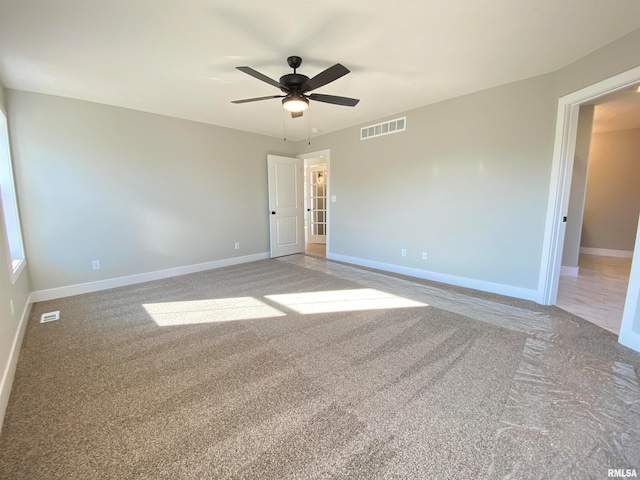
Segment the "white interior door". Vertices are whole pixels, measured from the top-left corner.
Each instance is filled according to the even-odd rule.
[[[619,340],[620,343],[636,351],[640,352],[640,257],[640,221],[639,219],[638,231],[635,244],[629,282],[620,331]]]
[[[327,208],[327,171],[326,164],[308,167],[307,173],[307,184],[308,188],[307,201],[308,242],[313,243],[326,244]]]
[[[304,252],[304,228],[303,163],[302,159],[268,155],[267,159],[268,165],[269,212],[270,218],[270,257],[276,257]]]

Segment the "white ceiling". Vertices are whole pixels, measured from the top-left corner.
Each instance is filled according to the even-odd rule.
[[[285,126],[288,139],[304,139],[312,128],[321,134],[396,114],[405,110],[533,76],[554,71],[640,27],[640,0],[294,0],[0,0],[0,80],[5,87],[82,99],[179,117],[281,138]],[[276,94],[280,91],[233,68],[245,64],[275,79],[290,71],[285,58],[297,54],[304,59],[299,72],[311,77],[338,61],[351,70],[350,74],[314,92],[362,99],[354,109],[314,102],[301,120],[288,118],[277,99],[241,105],[230,104],[231,100]]]
[[[602,97],[591,103],[595,104],[593,128],[594,133],[630,129],[640,129],[640,94],[634,88],[626,88]]]

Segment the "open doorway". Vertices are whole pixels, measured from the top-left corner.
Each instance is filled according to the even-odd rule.
[[[632,88],[625,88],[580,106],[565,237],[563,246],[561,274],[558,287],[557,306],[614,333],[619,334],[627,291],[640,209],[640,163],[637,156],[640,151],[640,94]]]
[[[559,99],[557,117],[548,211],[538,291],[540,304],[555,305],[557,301],[566,225],[578,125],[578,115],[580,107],[606,95],[640,84],[640,66],[575,92]],[[637,233],[634,248],[631,269],[619,337],[619,343],[640,352],[640,239]]]
[[[329,244],[329,190],[330,186],[329,161],[329,150],[297,156],[304,160],[304,207],[305,217],[304,221],[305,229],[305,254],[313,256],[326,258]]]

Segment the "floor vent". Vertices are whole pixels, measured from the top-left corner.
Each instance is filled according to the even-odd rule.
[[[57,320],[59,320],[60,316],[60,312],[58,311],[53,311],[55,312],[51,312],[43,314],[42,314],[40,323],[45,323]]]
[[[369,139],[375,137],[401,132],[406,130],[406,117],[400,118],[377,124],[361,128],[361,140]]]

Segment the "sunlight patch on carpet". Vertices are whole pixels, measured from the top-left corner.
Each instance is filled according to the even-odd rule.
[[[355,289],[351,290],[343,290],[316,292],[270,295],[264,297],[299,313],[306,314],[369,310],[407,308],[429,306],[427,304],[374,289]]]
[[[271,306],[253,297],[238,297],[234,298],[227,298],[187,301],[167,302],[147,304],[142,305],[158,326],[170,326],[221,322],[239,320],[280,317],[286,314]]]

